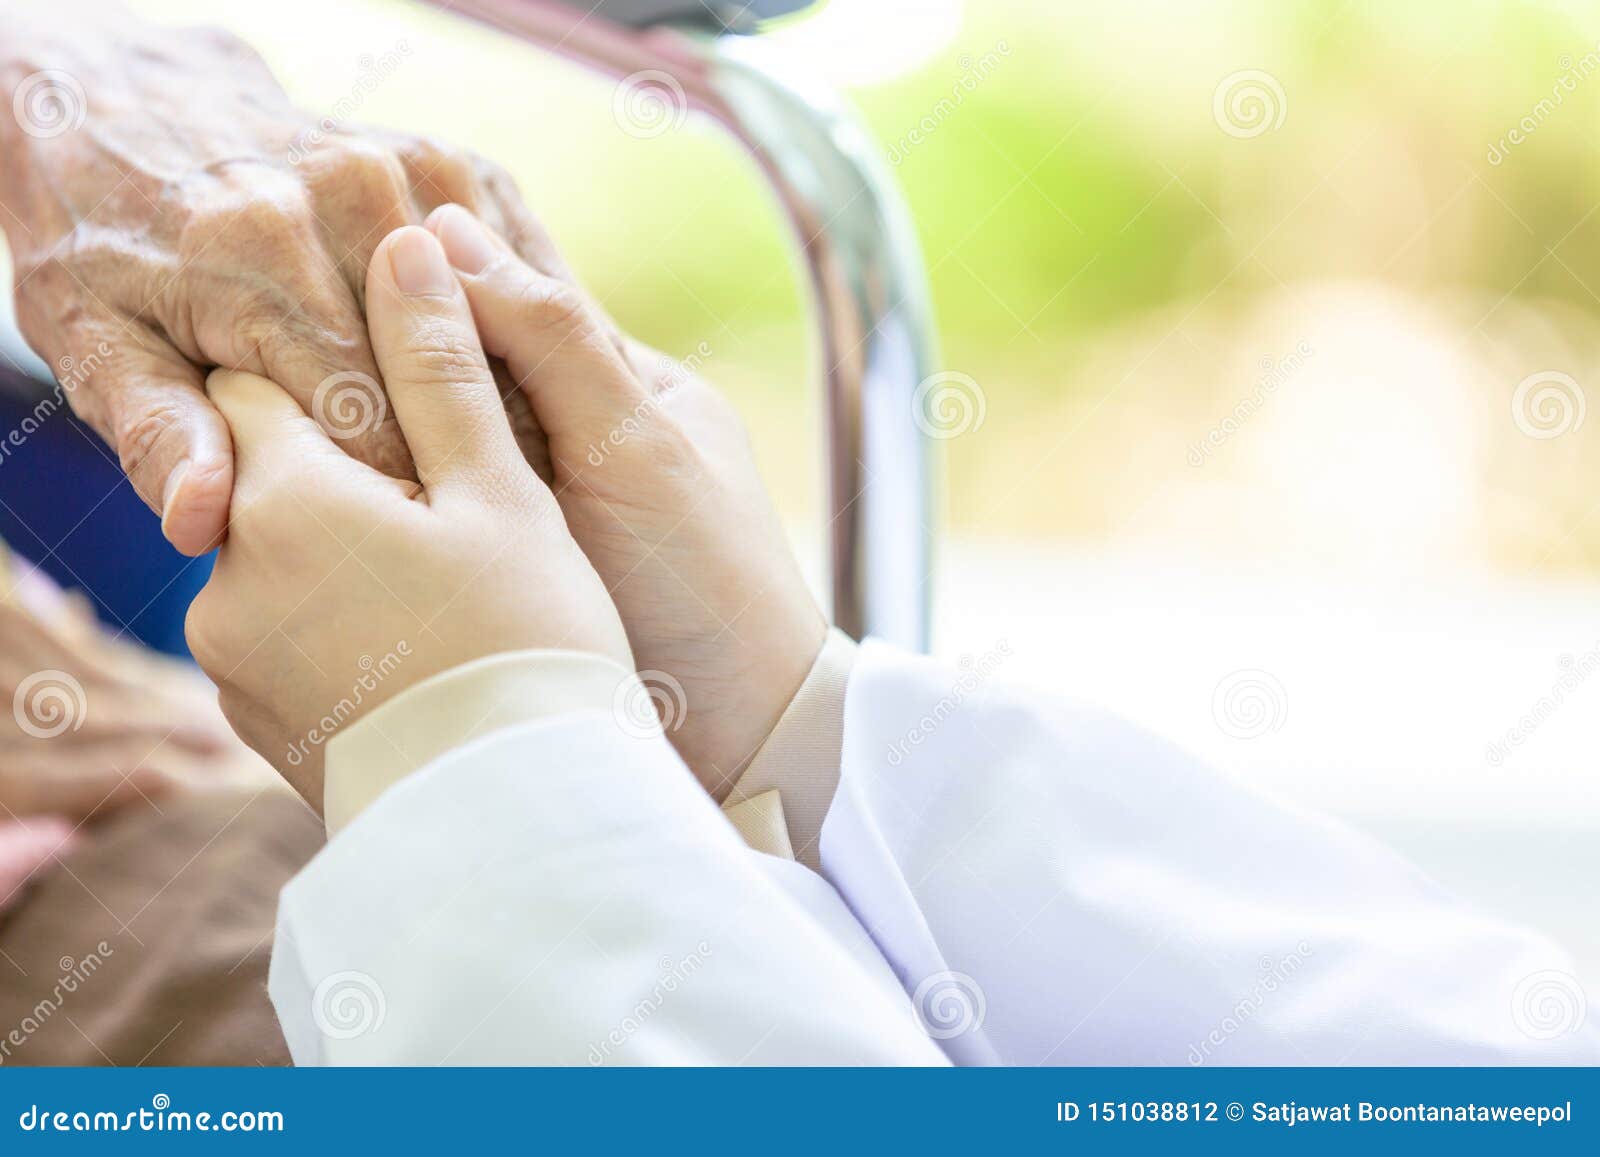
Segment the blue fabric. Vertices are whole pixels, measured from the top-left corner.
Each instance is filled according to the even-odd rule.
[[[169,547],[162,535],[158,518],[144,505],[123,474],[115,453],[61,404],[38,419],[35,399],[23,400],[13,379],[0,384],[0,534],[15,554],[32,561],[64,587],[85,591],[103,622],[161,652],[187,657],[183,626],[189,603],[209,577],[214,558],[188,559]]]

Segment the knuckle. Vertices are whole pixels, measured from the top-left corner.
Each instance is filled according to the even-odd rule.
[[[625,438],[616,449],[615,456],[631,463],[675,492],[714,476],[711,459],[706,447],[673,416],[650,402],[644,402],[619,424],[620,429],[631,429],[633,436]]]
[[[253,239],[257,245],[303,240],[310,236],[314,222],[309,205],[304,196],[297,191],[247,201],[235,221],[241,237]]]
[[[476,182],[476,169],[467,155],[457,150],[445,148],[434,150],[428,162],[428,169],[433,179],[450,189],[469,190]]]
[[[162,206],[163,214],[177,223],[177,233],[180,255],[187,256],[201,252],[225,231],[241,206],[230,203],[226,205],[214,183],[209,181],[204,185],[192,180],[168,189],[166,196],[168,203]]]
[[[354,303],[342,296],[345,286],[326,286],[305,262],[291,261],[271,280],[237,295],[231,303],[230,322],[236,333],[270,359],[295,360],[311,350],[328,366],[369,366],[371,362],[370,343]]]
[[[476,169],[470,153],[429,137],[416,137],[406,140],[400,150],[400,158],[412,180],[417,187],[429,186],[445,197],[458,200],[475,201]]]
[[[699,445],[685,434],[675,423],[668,422],[651,431],[651,436],[641,440],[641,448],[654,464],[655,470],[662,476],[686,482],[697,482],[710,474],[709,464]]]
[[[509,170],[499,163],[476,153],[465,153],[462,158],[463,162],[470,167],[477,180],[488,191],[502,195],[517,195],[516,183]]]
[[[247,303],[240,308],[252,311],[253,315],[244,319],[240,328],[252,333],[268,363],[283,364],[313,355],[323,374],[330,378],[340,372],[370,374],[374,360],[369,337],[359,314],[319,295],[315,295],[297,304],[269,294],[253,304]]]
[[[503,218],[508,239],[515,240],[522,234],[532,234],[540,243],[545,240],[543,228],[527,209],[517,181],[510,171],[501,164],[476,155],[469,155],[465,160],[470,167],[473,179],[486,206],[491,207]]]
[[[314,223],[306,190],[298,178],[267,165],[243,160],[224,163],[220,170],[195,174],[172,188],[182,220],[182,239],[189,246],[225,245],[231,249],[240,244],[255,248],[290,235],[300,235]]]
[[[436,346],[418,346],[407,353],[409,376],[415,381],[427,386],[442,389],[472,384],[480,384],[484,375],[480,360],[463,348],[448,348]]]
[[[399,143],[399,150],[407,163],[420,168],[426,168],[457,151],[436,138],[424,135],[411,135]]]
[[[572,286],[560,280],[534,275],[522,282],[517,288],[514,304],[519,323],[528,329],[536,332],[561,334],[583,326],[587,317],[586,306],[581,294]]]
[[[290,320],[295,308],[289,294],[277,285],[261,285],[239,294],[231,304],[228,319],[237,336],[252,345],[260,346],[275,342],[281,337],[280,328]]]
[[[460,382],[480,382],[487,374],[487,366],[482,354],[463,333],[453,326],[438,322],[420,324],[406,339],[401,353],[410,376],[428,383],[445,384]]]
[[[123,471],[132,478],[153,458],[162,440],[171,432],[181,428],[183,415],[177,406],[165,403],[158,403],[124,416],[117,431],[117,446]]]
[[[199,203],[186,212],[179,244],[182,268],[188,272],[172,279],[172,289],[199,297],[190,303],[209,311],[221,308],[236,324],[271,327],[293,312],[295,304],[318,292],[323,251],[315,218],[304,196],[296,195],[266,195],[241,202]],[[225,285],[227,293],[206,292]]]
[[[406,183],[404,169],[392,150],[376,142],[357,137],[342,137],[330,150],[327,165],[330,177],[342,187],[355,188],[359,197],[397,203],[404,199]]]

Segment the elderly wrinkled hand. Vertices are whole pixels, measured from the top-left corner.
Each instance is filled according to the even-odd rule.
[[[204,392],[204,371],[212,366],[248,370],[271,377],[358,458],[393,476],[409,476],[412,464],[393,420],[373,420],[381,381],[360,304],[368,265],[381,238],[450,200],[474,206],[531,261],[557,276],[566,275],[539,240],[507,174],[480,159],[429,141],[321,121],[294,108],[253,50],[223,32],[153,28],[98,0],[8,0],[0,14],[0,84],[8,114],[0,117],[0,220],[16,257],[18,322],[29,343],[59,371],[73,408],[115,446],[138,493],[157,512],[173,545],[191,554],[209,548],[224,531],[233,479],[233,451],[227,427]],[[516,391],[510,391],[519,441],[533,460],[542,461],[542,441]]]

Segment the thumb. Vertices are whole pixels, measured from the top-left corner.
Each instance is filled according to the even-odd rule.
[[[189,363],[141,351],[117,359],[85,384],[94,390],[105,428],[116,447],[124,470],[137,493],[162,519],[163,533],[175,548],[186,554],[198,555],[214,547],[224,535],[233,483],[233,454],[231,437],[223,418],[205,394],[201,373]]]

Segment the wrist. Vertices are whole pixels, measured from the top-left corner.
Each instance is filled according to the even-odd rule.
[[[723,804],[801,690],[829,638],[829,628],[818,611],[812,619],[784,628],[782,641],[747,635],[741,647],[747,657],[725,698],[714,706],[689,702],[681,731],[672,728],[670,719],[666,720],[671,738],[714,801]]]
[[[104,38],[113,35],[120,39],[127,31],[128,16],[120,5],[102,3],[97,0],[8,0],[0,9],[0,76],[11,83],[34,72],[52,68],[71,70],[82,61],[98,36]]]
[[[69,125],[86,112],[87,89],[107,84],[115,74],[106,57],[113,44],[130,45],[126,14],[119,7],[86,0],[61,0],[57,4],[36,0],[9,0],[0,7],[0,94],[6,106],[0,110],[0,148],[4,148],[5,170],[18,168],[17,157],[33,143],[58,137],[56,116],[65,116]],[[28,110],[43,118],[44,132],[30,123]]]
[[[787,704],[779,720],[728,796],[729,805],[751,800],[775,791],[781,802],[784,819],[795,858],[813,869],[820,867],[820,831],[832,804],[841,773],[846,692],[857,654],[857,645],[840,631],[829,630],[801,686]]]

